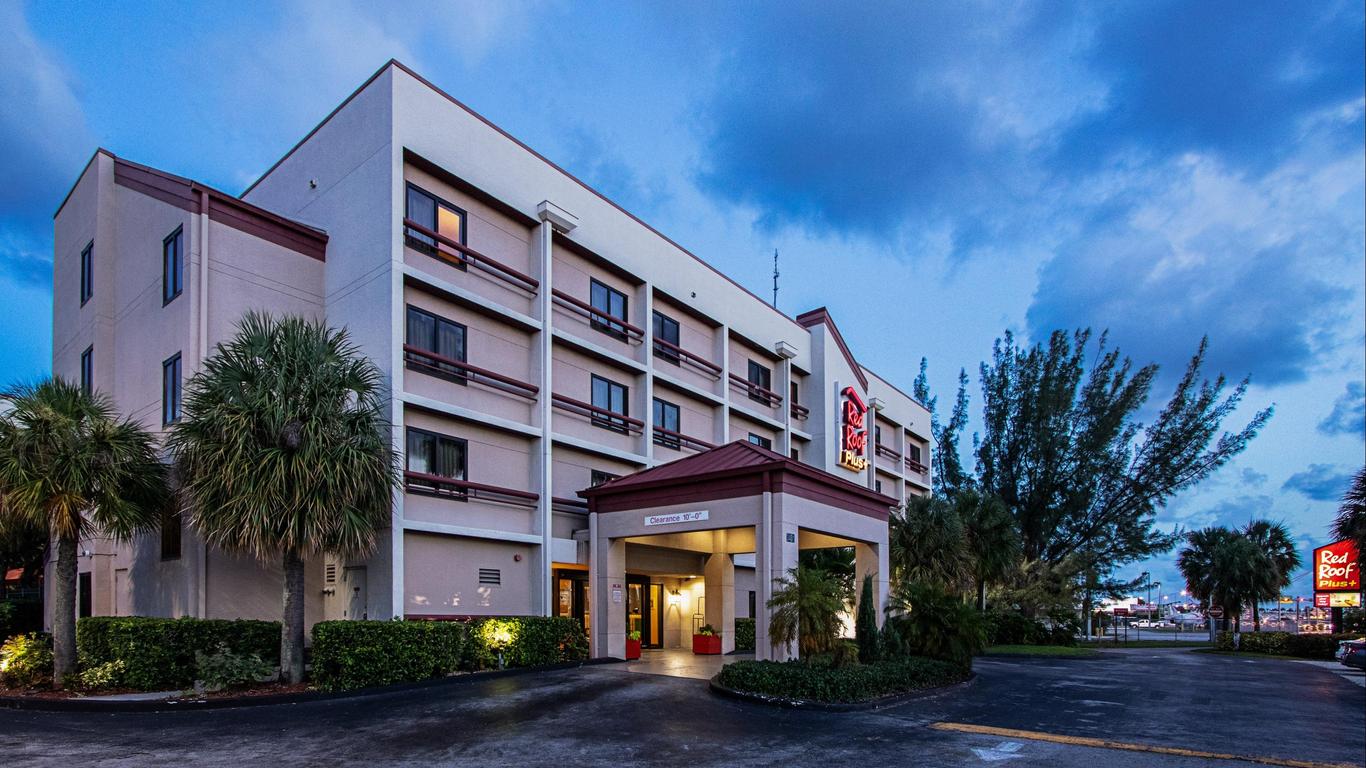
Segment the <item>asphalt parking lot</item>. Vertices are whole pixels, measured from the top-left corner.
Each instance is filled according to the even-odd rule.
[[[699,680],[629,673],[615,664],[353,699],[199,712],[106,714],[0,711],[0,766],[49,766],[448,765],[513,766],[565,765],[822,766],[894,764],[972,766],[1002,762],[1014,766],[1249,766],[1246,761],[1209,758],[1202,753],[1231,753],[1290,764],[1361,765],[1366,754],[1366,690],[1329,670],[1292,662],[1199,654],[1181,649],[1113,651],[1100,660],[981,660],[978,680],[966,687],[875,712],[833,713],[783,710],[718,698]],[[1123,743],[1131,749],[1097,746],[1089,739]]]

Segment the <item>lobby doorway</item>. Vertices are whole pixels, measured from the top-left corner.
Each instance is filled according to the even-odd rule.
[[[653,583],[645,576],[627,575],[627,588],[626,633],[639,631],[642,648],[662,648],[664,637],[664,605],[663,584]]]

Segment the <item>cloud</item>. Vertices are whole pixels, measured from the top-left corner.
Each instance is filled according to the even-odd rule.
[[[1265,484],[1268,478],[1266,474],[1250,467],[1245,467],[1240,474],[1241,482],[1245,485],[1253,487],[1259,487]]]
[[[1345,392],[1335,400],[1331,411],[1318,425],[1318,430],[1325,435],[1339,435],[1344,434],[1361,436],[1366,435],[1366,387],[1360,381],[1351,381],[1346,384]]]
[[[1292,490],[1300,493],[1312,500],[1319,501],[1337,501],[1349,487],[1352,481],[1352,475],[1347,472],[1339,472],[1333,465],[1316,463],[1310,465],[1308,469],[1291,475],[1282,486],[1282,490]]]

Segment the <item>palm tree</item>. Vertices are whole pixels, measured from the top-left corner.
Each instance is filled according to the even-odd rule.
[[[1241,533],[1258,547],[1264,556],[1261,562],[1268,568],[1259,580],[1264,588],[1253,599],[1253,616],[1255,628],[1260,632],[1260,602],[1267,600],[1273,600],[1279,597],[1283,590],[1291,584],[1293,572],[1300,567],[1301,561],[1288,528],[1282,523],[1276,523],[1266,520],[1257,520],[1249,523]]]
[[[953,505],[942,496],[923,496],[910,498],[900,510],[894,510],[889,520],[889,543],[892,578],[897,582],[913,581],[934,583],[956,591],[969,575],[967,542],[963,523]]]
[[[1351,487],[1343,497],[1333,528],[1335,540],[1351,539],[1356,543],[1360,559],[1366,562],[1366,468],[1362,468],[1355,476]]]
[[[1276,572],[1265,553],[1251,540],[1240,532],[1221,527],[1209,527],[1186,533],[1187,547],[1178,555],[1178,567],[1186,581],[1188,591],[1207,607],[1218,606],[1224,610],[1223,629],[1227,630],[1231,617],[1240,625],[1241,612],[1248,603],[1257,600],[1257,595],[1266,589],[1267,574]]]
[[[1021,556],[1021,539],[1014,519],[1000,500],[993,496],[984,496],[975,490],[959,491],[954,500],[954,506],[964,527],[966,548],[971,576],[975,583],[978,611],[986,611],[986,591],[988,582],[1000,582],[1015,568]]]
[[[839,642],[841,627],[841,617],[851,596],[847,587],[838,577],[815,568],[800,566],[789,571],[789,576],[778,581],[774,593],[766,605],[773,610],[769,626],[770,642],[773,647],[784,646],[790,649],[792,642],[797,641],[800,658],[810,659],[818,655],[834,651]]]
[[[219,345],[187,387],[183,419],[174,427],[169,441],[189,504],[190,520],[210,544],[251,555],[264,562],[281,562],[284,577],[281,658],[282,677],[292,684],[303,680],[304,559],[325,552],[362,557],[374,549],[378,530],[388,524],[397,471],[381,391],[382,373],[350,342],[347,334],[294,315],[280,318],[251,312],[243,318],[234,339]]]
[[[52,591],[54,656],[53,685],[59,688],[75,667],[77,548],[81,539],[97,532],[126,542],[137,533],[155,528],[168,508],[167,469],[158,456],[154,435],[130,420],[120,420],[111,401],[58,377],[32,385],[18,385],[0,396],[10,407],[0,418],[0,513],[14,526],[39,526],[57,545]]]

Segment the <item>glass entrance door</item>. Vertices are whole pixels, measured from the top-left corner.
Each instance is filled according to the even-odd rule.
[[[560,570],[556,572],[554,583],[556,588],[556,616],[575,619],[579,621],[587,634],[591,630],[590,621],[590,591],[588,587],[588,573],[579,571]]]
[[[649,648],[663,648],[663,589],[661,584],[651,584],[646,577],[627,576],[627,594],[626,629],[628,633],[639,631],[642,647]]]

